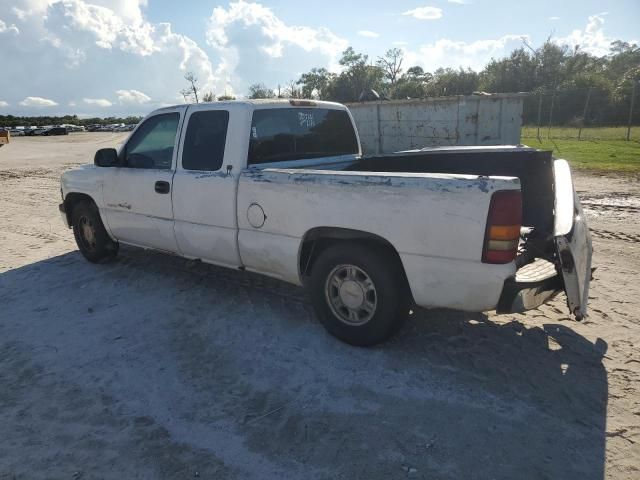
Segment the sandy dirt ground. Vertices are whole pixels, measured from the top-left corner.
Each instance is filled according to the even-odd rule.
[[[303,290],[276,281],[126,247],[115,262],[97,266],[84,261],[59,217],[59,176],[67,167],[92,161],[94,149],[122,142],[123,135],[101,133],[49,138],[17,138],[0,150],[0,479],[176,479],[381,479],[410,478],[439,479],[640,479],[640,247],[640,183],[637,178],[579,174],[575,177],[593,233],[595,276],[591,292],[589,318],[579,324],[567,317],[563,296],[527,315],[469,314],[442,310],[417,312],[397,337],[378,348],[360,349],[347,346],[328,336],[315,318]]]

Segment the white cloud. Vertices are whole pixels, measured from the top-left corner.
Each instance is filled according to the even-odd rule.
[[[408,42],[404,41],[393,41],[392,44],[396,46],[404,46],[408,45]]]
[[[0,107],[8,107],[9,105],[9,103],[5,101],[1,100],[0,101]]]
[[[414,9],[403,12],[402,15],[407,16],[411,16],[417,19],[422,20],[434,20],[442,18],[443,12],[441,8],[430,6],[426,6],[422,7],[418,7]]]
[[[523,35],[506,35],[496,39],[489,39],[472,42],[456,41],[448,39],[440,39],[433,43],[422,45],[416,51],[405,49],[405,65],[422,65],[427,71],[442,67],[463,68],[469,67],[476,70],[482,69],[491,58],[505,55],[523,41],[527,37]]]
[[[286,24],[273,13],[269,8],[257,3],[249,3],[242,0],[235,3],[230,3],[227,11],[222,7],[214,8],[207,33],[207,39],[211,45],[221,47],[227,46],[229,42],[227,29],[234,24],[238,23],[245,27],[257,26],[267,41],[260,47],[272,57],[280,57],[285,47],[290,44],[301,48],[308,52],[316,50],[328,55],[333,55],[345,48],[346,42],[335,35],[329,30],[323,27],[317,28],[302,26],[291,26]]]
[[[228,8],[215,7],[210,18],[206,34],[207,42],[221,57],[216,73],[223,78],[234,79],[234,87],[244,91],[249,83],[258,82],[273,85],[295,78],[301,73],[317,66],[338,68],[337,62],[339,55],[348,45],[346,40],[337,36],[327,28],[285,24],[271,9],[260,4],[242,0],[228,4]],[[294,64],[296,71],[291,71]]]
[[[602,12],[602,13],[594,15],[588,17],[588,21],[584,30],[577,29],[572,31],[569,35],[555,39],[554,42],[560,45],[566,45],[572,48],[579,46],[579,50],[598,56],[606,55],[609,51],[610,45],[615,39],[605,35],[603,28],[605,21],[604,17],[608,12]]]
[[[121,102],[105,108],[105,114],[145,114],[151,106],[165,102],[173,102],[176,95],[185,86],[184,73],[192,70],[199,79],[199,85],[205,90],[233,92],[233,88],[218,78],[208,54],[189,37],[173,32],[170,24],[149,22],[144,15],[145,0],[12,0],[13,8],[1,10],[3,31],[15,24],[21,35],[0,35],[2,46],[0,50],[0,88],[7,101],[16,106],[14,113],[20,113],[20,101],[28,91],[38,91],[45,97],[52,97],[65,106],[78,98],[103,99],[105,93],[120,89],[135,89],[146,93],[130,102]],[[66,106],[64,111],[55,109],[55,113],[67,113]],[[141,102],[151,104],[141,108]],[[158,103],[148,102],[151,97]],[[120,76],[114,72],[127,72]],[[41,74],[46,67],[46,75]]]
[[[373,31],[365,30],[360,30],[356,33],[358,33],[358,35],[369,38],[377,38],[381,35],[378,33]]]
[[[0,34],[5,33],[12,33],[16,35],[20,33],[18,28],[17,28],[15,24],[13,24],[7,25],[4,21],[0,19]]]
[[[560,20],[560,17],[556,16],[553,16],[549,17],[550,22],[551,21],[555,21]]]
[[[131,90],[120,90],[116,91],[119,101],[124,104],[143,104],[151,101],[150,97],[142,92],[133,89]]]
[[[12,7],[12,11],[20,20],[24,20],[30,13],[29,11],[26,11],[16,7]]]
[[[73,29],[92,34],[96,46],[105,49],[119,48],[124,51],[144,56],[149,55],[158,50],[153,37],[155,28],[150,24],[136,19],[133,23],[128,23],[125,18],[118,16],[113,10],[100,6],[78,1],[66,3],[57,3],[51,6],[55,16],[54,21],[64,20],[65,25]]]
[[[40,97],[30,96],[20,101],[20,105],[28,107],[53,107],[59,104],[54,101],[46,98]]]
[[[108,107],[112,106],[112,102],[106,99],[101,99],[85,98],[84,97],[83,102],[89,105],[93,105],[101,107]]]

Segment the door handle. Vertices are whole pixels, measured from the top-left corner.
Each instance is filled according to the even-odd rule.
[[[163,181],[156,181],[155,184],[155,192],[161,194],[168,194],[170,191],[170,186],[169,182]]]

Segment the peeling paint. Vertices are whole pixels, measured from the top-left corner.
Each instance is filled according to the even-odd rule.
[[[388,189],[416,189],[447,193],[454,193],[477,189],[484,193],[488,193],[496,189],[496,184],[508,183],[518,186],[520,181],[509,177],[491,178],[472,175],[417,173],[366,172],[322,170],[290,169],[250,169],[243,171],[241,177],[249,179],[254,182],[276,184],[311,185],[317,185],[347,187],[374,187]]]
[[[131,210],[132,206],[130,204],[126,203],[117,203],[119,204],[106,203],[107,207],[112,208],[119,208],[124,209]]]
[[[481,191],[486,193],[489,192],[489,187],[487,179],[482,177],[478,177],[478,187],[480,190]]]
[[[197,179],[212,178],[225,178],[231,176],[227,173],[222,171],[218,171],[214,172],[209,172],[200,174],[193,176]]]

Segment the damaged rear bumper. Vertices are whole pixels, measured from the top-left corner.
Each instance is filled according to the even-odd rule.
[[[561,277],[558,273],[554,264],[542,259],[537,259],[532,263],[524,266],[518,270],[515,276],[506,280],[496,310],[498,314],[511,313],[519,313],[536,308],[545,303],[563,291],[564,285]]]

